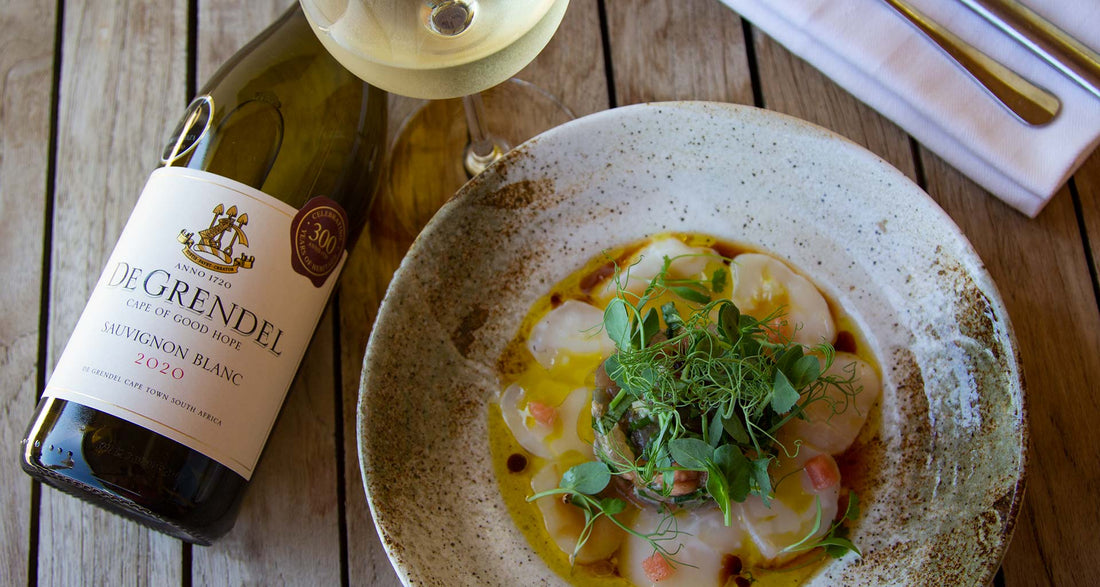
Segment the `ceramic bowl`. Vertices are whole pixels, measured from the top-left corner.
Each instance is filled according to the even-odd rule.
[[[909,179],[876,156],[831,132],[783,115],[748,107],[707,103],[662,103],[619,108],[583,118],[528,141],[464,187],[436,216],[417,239],[393,279],[373,329],[362,376],[358,428],[362,474],[377,530],[403,582],[420,585],[564,583],[531,549],[506,509],[493,474],[487,437],[488,406],[501,391],[495,364],[533,302],[600,252],[662,231],[702,233],[771,251],[804,271],[853,317],[882,366],[884,392],[859,439],[866,468],[850,482],[861,495],[862,513],[851,537],[864,551],[829,563],[809,582],[819,585],[893,584],[978,585],[990,581],[1008,544],[1023,494],[1027,439],[1026,412],[1018,351],[1003,303],[977,255],[951,220]]]

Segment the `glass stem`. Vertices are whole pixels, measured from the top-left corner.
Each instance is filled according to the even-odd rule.
[[[491,135],[486,126],[483,102],[480,94],[473,94],[463,97],[463,101],[469,136],[469,141],[465,149],[464,166],[469,178],[477,175],[509,149],[508,145],[500,139]]]

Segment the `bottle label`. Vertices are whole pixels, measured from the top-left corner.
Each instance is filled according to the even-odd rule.
[[[156,170],[151,176],[42,395],[76,402],[131,422],[175,440],[215,460],[249,479],[346,257],[347,220],[341,206],[326,198],[315,198],[299,210],[248,186],[204,171],[170,167]]]

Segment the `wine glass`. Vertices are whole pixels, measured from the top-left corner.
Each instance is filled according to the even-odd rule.
[[[573,115],[554,97],[534,85],[511,78],[544,48],[561,22],[569,0],[300,0],[304,12],[321,42],[337,60],[362,79],[393,94],[417,100],[393,103],[390,110],[410,112],[398,129],[390,150],[389,191],[378,199],[406,211],[394,217],[414,236],[443,200],[515,144],[571,119]]]

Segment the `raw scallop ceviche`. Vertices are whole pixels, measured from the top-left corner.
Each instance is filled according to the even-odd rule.
[[[858,495],[846,487],[836,460],[852,446],[880,392],[881,383],[870,356],[861,355],[856,332],[813,283],[778,258],[695,235],[665,235],[604,255],[561,283],[532,309],[521,330],[500,361],[503,389],[491,417],[491,440],[499,483],[514,519],[545,562],[575,583],[655,585],[799,584],[828,557],[860,556],[859,546],[847,537],[859,514]]]

